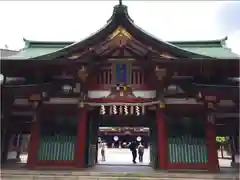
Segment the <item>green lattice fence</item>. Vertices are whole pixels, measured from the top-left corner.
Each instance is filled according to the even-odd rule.
[[[76,137],[74,136],[66,136],[61,135],[57,136],[42,136],[40,140],[40,145],[38,153],[38,160],[73,160],[74,156],[76,140]]]
[[[204,138],[180,137],[182,138],[169,138],[168,141],[168,161],[171,163],[207,163],[207,149],[206,145],[205,140]]]

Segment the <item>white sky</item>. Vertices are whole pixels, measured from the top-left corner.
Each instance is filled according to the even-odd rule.
[[[87,1],[8,1],[0,1],[0,17],[1,21],[0,34],[0,47],[4,48],[5,43],[11,49],[18,49],[23,47],[23,43],[22,38],[33,40],[60,41],[79,41],[93,33],[102,27],[111,16],[114,5],[118,4],[118,0],[105,1],[92,1]],[[172,1],[135,1],[123,0],[123,4],[127,5],[130,16],[136,24],[150,33],[164,40],[197,40],[220,39],[229,35],[228,46],[235,52],[240,54],[240,2],[234,1],[230,2],[212,1],[185,1],[187,2],[179,1],[176,2]]]

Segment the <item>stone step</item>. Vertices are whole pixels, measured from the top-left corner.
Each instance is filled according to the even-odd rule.
[[[239,175],[236,173],[227,173],[229,174],[221,173],[217,174],[203,173],[177,173],[169,172],[171,173],[166,172],[158,173],[160,172],[154,173],[127,173],[121,172],[123,173],[115,172],[97,172],[75,171],[29,171],[24,169],[22,170],[2,170],[1,176],[3,180],[41,180],[39,179],[48,180],[122,180],[158,180],[182,180],[186,179],[205,180],[225,180],[229,179],[233,180],[238,179]]]
[[[72,177],[66,176],[45,176],[41,175],[37,176],[31,176],[23,175],[19,176],[15,175],[16,176],[12,175],[6,176],[8,175],[3,175],[2,178],[2,180],[191,180],[207,180],[204,178],[186,178],[177,177],[173,178],[161,177],[112,177],[86,176],[70,176]],[[214,177],[216,178],[211,178],[211,180],[238,180],[238,178],[237,177],[233,178],[219,178],[221,179]]]

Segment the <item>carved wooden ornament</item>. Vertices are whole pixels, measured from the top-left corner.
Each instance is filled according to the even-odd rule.
[[[158,54],[161,55],[159,56],[170,59],[175,57],[166,52],[162,52]]]
[[[121,26],[119,26],[109,37],[109,39],[112,39],[118,36],[124,36],[128,39],[131,39],[132,38],[131,34],[126,31],[126,29]]]

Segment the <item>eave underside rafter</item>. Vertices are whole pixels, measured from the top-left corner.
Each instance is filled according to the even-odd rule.
[[[77,52],[72,54],[68,57],[64,57],[64,58],[68,58],[70,60],[85,60],[83,59],[88,57],[87,56],[93,53],[99,56],[110,56],[114,54],[114,57],[120,55],[115,53],[118,52],[122,50],[127,51],[123,54],[126,55],[128,54],[128,57],[132,55],[133,59],[136,55],[143,56],[150,54],[154,57],[172,58],[176,58],[174,56],[170,55],[168,55],[168,52],[159,52],[151,47],[145,45],[136,39],[122,27],[118,27],[113,33],[109,35],[107,39],[100,43],[94,46],[90,47],[86,47],[86,49],[85,50],[81,52]]]

